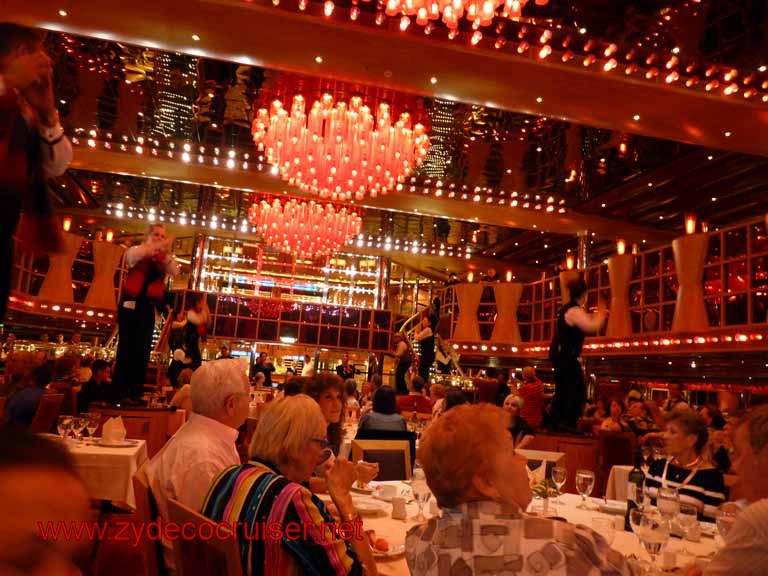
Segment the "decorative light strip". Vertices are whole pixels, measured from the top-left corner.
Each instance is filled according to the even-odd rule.
[[[83,307],[81,304],[55,304],[44,302],[39,302],[33,298],[28,299],[12,295],[7,299],[10,303],[30,309],[39,308],[47,313],[68,314],[72,314],[76,316],[86,316],[92,321],[105,322],[109,322],[113,321],[115,317],[114,313],[105,312],[97,309]]]
[[[360,234],[348,244],[361,248],[365,247],[383,249],[387,251],[395,250],[415,254],[444,256],[471,259],[470,247],[466,247],[432,243],[428,244],[417,240],[404,240],[401,242],[399,238],[392,239],[388,236],[384,238],[380,237],[366,236]]]
[[[438,40],[451,41],[458,39],[472,46],[491,48],[535,60],[557,62],[558,64],[592,69],[607,74],[620,74],[654,83],[691,89],[725,97],[741,96],[749,101],[768,103],[768,67],[761,65],[754,71],[740,70],[724,65],[705,63],[682,58],[679,47],[661,49],[650,41],[639,41],[621,49],[615,43],[589,36],[586,28],[555,26],[550,18],[521,18],[516,21],[496,17],[493,30],[480,31],[481,22],[489,22],[486,17],[496,0],[489,0],[481,5],[469,30],[463,32],[457,27],[438,28],[429,16],[435,12],[431,7],[424,12],[416,12],[416,21],[425,35]],[[364,14],[354,2],[349,9],[337,7],[334,1],[314,2],[299,0],[296,5],[299,11],[321,17],[334,18],[344,10],[347,18],[358,24],[381,27],[390,19],[387,28],[402,34],[416,33],[407,14],[402,13],[401,5],[419,7],[418,2],[395,0],[380,3],[375,15]],[[668,11],[679,13],[679,8],[666,8],[659,11],[658,18],[660,22],[669,22],[673,16]],[[695,11],[702,9],[698,0],[683,3],[682,8]],[[514,12],[509,7],[524,3],[518,0],[508,0],[501,14]],[[470,0],[458,0],[452,5],[454,10],[467,4]],[[291,9],[280,6],[282,0],[271,0],[280,9]],[[442,2],[434,2],[439,13]]]
[[[112,133],[77,128],[71,138],[72,145],[123,153],[179,161],[184,164],[195,164],[225,168],[252,173],[268,173],[277,177],[278,170],[264,161],[263,155],[257,155],[255,160],[250,153],[232,148],[224,149],[183,142],[138,136],[116,135]],[[487,187],[471,187],[464,184],[449,183],[429,178],[424,179],[411,176],[408,183],[398,183],[395,188],[399,192],[459,200],[475,204],[483,203],[522,209],[562,214],[566,212],[565,200],[552,195],[525,194],[521,195],[514,191],[499,190]]]

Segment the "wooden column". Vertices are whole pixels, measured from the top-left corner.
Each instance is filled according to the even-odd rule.
[[[614,255],[608,259],[608,271],[610,282],[611,295],[610,310],[606,334],[608,337],[623,338],[631,336],[632,332],[632,327],[629,308],[629,283],[631,279],[633,262],[633,256],[629,254]]]
[[[703,284],[703,272],[709,240],[709,236],[705,234],[692,234],[676,238],[672,243],[677,276],[679,285],[672,327],[673,332],[690,332],[708,329],[708,320],[704,301]]]
[[[114,277],[124,251],[122,246],[106,242],[93,242],[94,276],[84,303],[88,306],[99,308],[113,309],[117,308],[115,295]]]
[[[64,303],[74,303],[72,284],[72,267],[84,237],[68,233],[63,233],[63,252],[56,254],[49,254],[49,267],[38,294],[39,299]]]
[[[456,325],[452,339],[459,341],[480,341],[480,337],[479,326],[477,316],[477,312],[484,288],[483,284],[468,283],[456,285],[455,287],[459,308],[459,312]]]
[[[495,283],[493,287],[496,302],[497,312],[497,317],[491,337],[492,343],[519,344],[521,339],[517,317],[517,311],[522,293],[523,287],[522,283]]]

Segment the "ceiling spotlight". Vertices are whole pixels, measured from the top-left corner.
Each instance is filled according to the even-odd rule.
[[[541,97],[537,97],[536,100],[537,103],[541,103],[543,102],[543,98]]]
[[[66,10],[60,9],[58,12],[59,16],[64,17],[68,16],[68,12]]]
[[[192,37],[193,41],[197,41],[196,42],[200,41],[200,39],[199,35],[195,34],[193,34]]]
[[[324,61],[323,60],[322,56],[318,55],[319,56],[316,56],[314,60],[315,60],[316,63],[320,64]]]
[[[713,156],[711,155],[710,155],[706,158],[710,161],[713,160]]]
[[[760,72],[766,72],[768,70],[768,66],[764,65],[763,65],[758,68],[759,73]]]
[[[733,134],[729,131],[726,131],[724,134],[727,139],[729,137]]]
[[[436,84],[438,80],[437,79],[436,77],[431,77],[430,79],[430,83],[434,85],[435,84]]]
[[[640,120],[640,116],[639,114],[635,114],[633,117],[633,120],[637,122],[638,121]]]

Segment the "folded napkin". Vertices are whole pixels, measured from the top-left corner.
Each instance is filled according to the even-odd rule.
[[[108,443],[120,443],[124,441],[126,437],[126,430],[121,417],[120,416],[111,418],[103,425],[102,436],[102,441]]]
[[[528,474],[530,485],[533,487],[538,485],[545,479],[546,475],[546,463],[542,462],[540,466],[534,470],[530,470],[530,469],[526,467]]]

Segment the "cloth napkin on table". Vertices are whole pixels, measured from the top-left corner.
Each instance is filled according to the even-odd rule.
[[[126,437],[126,430],[121,417],[120,416],[111,418],[103,425],[102,434],[102,441],[108,443],[120,443],[124,441]]]

